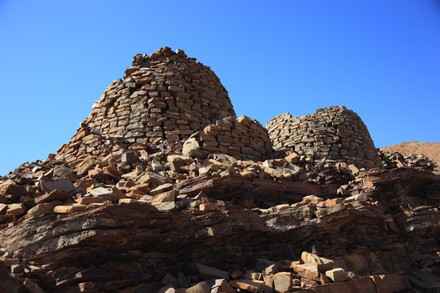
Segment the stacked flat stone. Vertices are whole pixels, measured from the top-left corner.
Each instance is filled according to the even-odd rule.
[[[278,151],[288,151],[313,157],[315,160],[326,159],[346,162],[355,165],[360,168],[368,168],[381,167],[381,162],[376,149],[367,128],[358,115],[354,112],[345,108],[344,106],[335,106],[327,108],[319,109],[313,114],[297,117],[293,117],[289,112],[278,116],[269,121],[266,126],[273,144],[273,148]]]
[[[192,153],[196,156],[204,157],[211,153],[220,153],[229,155],[238,159],[245,160],[263,161],[268,158],[272,153],[272,144],[266,129],[257,121],[246,116],[237,117],[227,117],[213,124],[206,126],[203,130],[195,134],[185,142],[184,149],[186,144],[196,144],[196,151]]]
[[[214,72],[208,67],[198,62],[193,58],[188,58],[183,50],[172,51],[169,47],[164,47],[149,56],[139,54],[134,56],[133,66],[126,69],[124,78],[114,81],[94,105],[91,114],[82,122],[80,127],[69,143],[58,148],[58,157],[71,162],[87,156],[103,156],[117,152],[118,150],[133,149],[154,148],[166,141],[170,143],[185,139],[195,132],[228,116],[236,116],[227,92]]]

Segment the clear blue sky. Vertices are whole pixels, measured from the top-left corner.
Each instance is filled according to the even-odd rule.
[[[362,0],[356,1],[310,0],[260,1],[253,0],[205,1],[120,1],[104,0],[48,1],[0,0],[0,91],[1,105],[0,174],[5,174],[24,162],[44,159],[72,137],[81,121],[89,114],[92,104],[112,81],[123,76],[125,68],[131,65],[132,56],[137,53],[151,53],[166,45],[174,49],[180,48],[214,70],[227,89],[238,115],[247,115],[260,121],[263,125],[274,116],[286,112],[298,115],[312,113],[318,108],[333,105],[345,105],[358,113],[367,125],[377,147],[408,141],[440,142],[440,0]]]

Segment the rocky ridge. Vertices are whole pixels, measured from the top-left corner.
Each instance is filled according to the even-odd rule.
[[[338,156],[322,155],[325,148],[303,153],[295,149],[296,142],[286,147],[271,147],[283,142],[251,118],[235,116],[227,94],[213,73],[180,50],[173,52],[167,47],[149,55],[136,55],[124,78],[113,83],[69,143],[61,147],[57,155],[51,155],[45,160],[24,164],[0,180],[0,292],[327,292],[436,292],[440,286],[440,253],[437,236],[440,229],[440,176],[432,172],[433,162],[424,157],[412,159],[375,150],[375,156],[363,157],[364,166],[356,164],[358,155],[371,145],[360,145],[355,153],[341,151],[350,148],[350,142],[335,139]],[[196,121],[182,119],[203,104],[204,90],[219,105]],[[344,137],[344,121],[337,124],[317,124],[333,127],[333,135]],[[211,79],[209,88],[197,88],[200,71]],[[343,106],[319,110],[330,113],[348,112]],[[350,130],[370,139],[365,127]],[[131,125],[140,122],[138,136],[132,137]],[[311,125],[304,130],[306,139],[314,138]],[[320,131],[315,139],[320,144],[326,132]],[[182,96],[186,92],[186,103],[177,105]],[[184,74],[188,68],[198,68],[188,76]],[[349,116],[361,120],[349,110]],[[120,121],[127,121],[126,125],[117,126]],[[174,123],[174,130],[164,129]],[[131,107],[132,101],[141,114]],[[168,78],[176,82],[167,85]],[[161,109],[157,103],[167,103]],[[155,99],[162,96],[165,102]]]

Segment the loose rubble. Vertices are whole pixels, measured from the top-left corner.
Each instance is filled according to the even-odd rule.
[[[268,132],[256,121],[246,116],[236,117],[226,92],[214,73],[180,50],[173,52],[167,47],[149,55],[136,55],[124,78],[111,85],[69,143],[44,160],[23,164],[0,180],[0,292],[168,292],[336,292],[436,292],[440,286],[440,252],[437,239],[440,231],[440,175],[433,172],[433,163],[425,157],[405,157],[397,153],[389,154],[375,149],[367,130],[358,116],[343,107],[321,109],[311,117],[297,119],[284,115],[271,120]],[[332,144],[337,148],[337,156],[321,148],[329,132],[345,142]],[[294,137],[317,138],[312,145],[286,140],[290,133]],[[298,121],[305,124],[291,133],[283,132]]]

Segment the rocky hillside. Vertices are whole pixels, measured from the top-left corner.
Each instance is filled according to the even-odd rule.
[[[286,113],[272,119],[265,128],[257,121],[246,116],[236,117],[228,94],[214,73],[181,50],[173,51],[166,47],[149,55],[137,55],[123,77],[109,86],[69,142],[45,160],[22,164],[13,172],[0,178],[0,292],[121,292],[125,293],[158,292],[168,293],[257,292],[436,292],[440,287],[440,250],[438,237],[440,230],[440,175],[433,173],[433,162],[424,157],[408,157],[376,150],[366,127],[358,115],[342,106],[319,109],[314,114],[298,117]]]
[[[437,171],[440,171],[440,142],[406,142],[390,146],[384,147],[383,150],[391,152],[397,152],[408,156],[413,154],[426,156],[431,160],[436,163],[437,167],[436,168]]]

